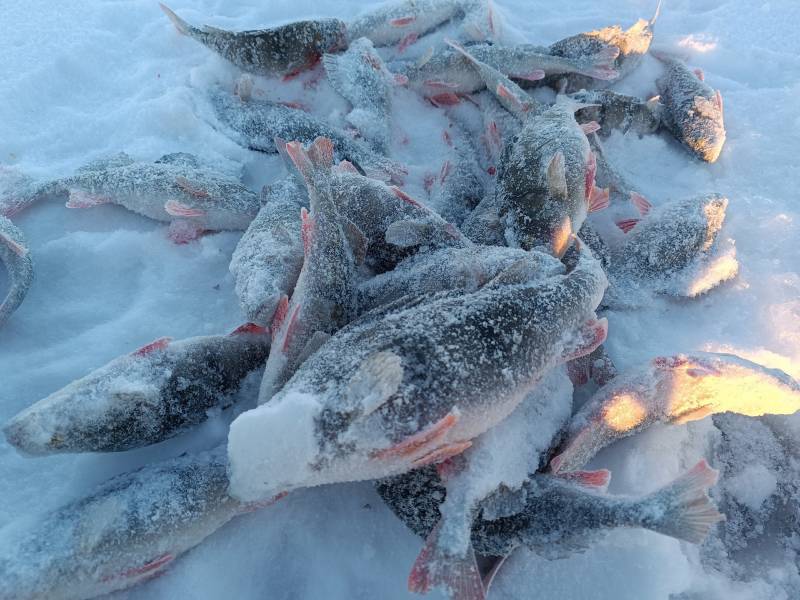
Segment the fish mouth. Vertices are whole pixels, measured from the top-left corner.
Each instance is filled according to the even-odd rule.
[[[42,456],[50,454],[58,450],[64,443],[64,439],[57,433],[49,435],[42,429],[33,425],[28,418],[14,418],[3,427],[3,433],[8,443],[24,456]]]

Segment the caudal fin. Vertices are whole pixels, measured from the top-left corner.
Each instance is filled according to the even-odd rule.
[[[173,11],[168,7],[162,3],[158,3],[160,7],[176,28],[181,35],[191,35],[192,27],[187,22],[182,19]]]
[[[694,468],[647,498],[644,503],[658,503],[661,512],[654,522],[645,523],[646,527],[663,534],[695,544],[701,543],[706,537],[714,524],[725,519],[708,495],[708,489],[716,483],[719,473],[710,467],[705,460],[701,460]]]
[[[420,594],[424,594],[436,587],[441,586],[445,588],[452,600],[485,600],[485,595],[484,585],[477,564],[474,552],[471,545],[464,556],[451,556],[442,552],[438,546],[440,527],[438,523],[427,539],[411,570],[408,581],[408,590]]]

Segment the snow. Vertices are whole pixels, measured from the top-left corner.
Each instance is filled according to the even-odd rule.
[[[794,0],[748,3],[731,0],[667,0],[656,28],[655,44],[682,49],[724,96],[727,142],[718,163],[699,164],[669,137],[612,135],[605,145],[610,158],[653,203],[716,191],[731,199],[722,234],[735,240],[740,276],[722,287],[689,302],[658,299],[638,311],[611,311],[608,349],[621,371],[651,356],[695,349],[737,352],[798,376],[800,369],[800,255],[794,159],[800,124],[796,106],[800,88],[800,5]],[[4,5],[0,58],[0,163],[41,179],[65,176],[90,160],[124,151],[139,160],[153,160],[168,152],[187,151],[232,170],[244,165],[244,183],[254,189],[283,175],[278,158],[250,152],[225,136],[204,96],[213,84],[232,85],[238,72],[198,43],[178,35],[152,0],[48,2],[35,0]],[[243,321],[227,266],[240,233],[219,233],[182,247],[166,240],[166,227],[113,205],[74,211],[55,204],[41,204],[14,218],[30,242],[36,278],[27,298],[0,333],[0,421],[116,357],[163,336],[182,338],[230,331]],[[422,543],[385,509],[369,483],[341,485],[296,492],[267,510],[235,519],[171,567],[164,576],[118,596],[131,599],[202,598],[407,598],[406,576]],[[797,568],[790,558],[744,584],[702,567],[694,549],[650,532],[617,530],[581,554],[550,562],[524,550],[514,555],[493,584],[496,598],[530,597],[656,600],[692,598],[776,599],[797,597],[784,588],[797,579]],[[237,409],[215,415],[195,431],[153,447],[121,454],[24,459],[0,441],[0,526],[35,517],[82,495],[108,477],[143,464],[218,445]],[[612,469],[611,493],[642,493],[657,488],[693,465],[709,448],[690,434],[712,426],[707,420],[684,427],[655,429],[607,449],[588,467]],[[579,31],[619,22],[625,27],[652,14],[655,0],[569,1],[496,0],[497,7],[515,36],[545,45]],[[245,29],[314,16],[349,17],[375,3],[310,1],[200,0],[171,6],[191,23]],[[447,148],[440,135],[448,120],[409,91],[395,88],[392,152],[411,167],[407,192],[424,199],[423,173],[438,172]],[[305,95],[301,80],[268,88],[269,98],[310,103],[320,116],[341,119],[349,107],[320,84],[319,93]],[[640,68],[614,89],[646,97],[654,92],[660,64],[646,56]],[[753,504],[767,492],[769,475],[762,472],[751,480]],[[258,388],[257,378],[241,393],[245,405]],[[420,42],[408,54],[425,51]],[[0,290],[8,284],[0,269]]]

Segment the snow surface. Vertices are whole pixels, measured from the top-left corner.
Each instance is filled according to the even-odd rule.
[[[794,150],[800,131],[797,99],[800,95],[800,4],[796,1],[666,0],[656,30],[655,45],[681,48],[724,96],[728,140],[717,164],[700,164],[667,137],[611,136],[605,148],[630,181],[656,202],[715,190],[731,198],[724,233],[735,240],[742,271],[736,280],[694,301],[659,300],[636,312],[611,312],[608,349],[621,370],[650,356],[692,349],[732,351],[800,376],[800,257]],[[152,0],[45,2],[4,2],[0,53],[0,162],[41,179],[65,176],[92,159],[123,151],[138,159],[155,159],[168,152],[185,151],[229,167],[245,164],[245,183],[255,189],[281,175],[278,158],[246,151],[219,131],[203,93],[216,82],[231,86],[238,72],[195,41],[179,36]],[[112,205],[81,211],[43,203],[14,218],[31,243],[37,278],[23,305],[0,332],[0,421],[115,357],[164,335],[179,338],[230,331],[243,320],[227,266],[239,234],[221,232],[180,248],[167,241],[165,227]],[[407,573],[422,543],[385,508],[368,483],[298,491],[269,509],[236,519],[180,560],[162,577],[115,597],[135,599],[182,598],[406,598]],[[794,564],[744,585],[703,571],[694,549],[651,532],[617,530],[582,554],[551,562],[524,551],[515,553],[494,582],[493,597],[638,600],[680,598],[791,598],[779,582],[797,575]],[[0,526],[66,503],[112,475],[155,460],[213,446],[224,439],[232,414],[217,414],[196,431],[153,447],[121,454],[24,459],[0,441]],[[657,488],[693,465],[703,452],[702,445],[685,444],[695,429],[712,426],[703,422],[683,428],[661,429],[624,441],[600,454],[590,466],[613,469],[612,493],[640,493]],[[519,37],[544,45],[579,31],[651,17],[656,0],[497,1]],[[192,23],[242,30],[312,16],[349,17],[375,3],[344,1],[199,0],[189,5],[177,2],[171,7]],[[408,192],[422,194],[422,174],[440,169],[446,118],[407,90],[395,90],[396,131],[395,156],[412,166]],[[267,87],[269,98],[308,103],[321,115],[340,120],[349,107],[322,83],[316,93],[304,94],[301,81]],[[647,56],[639,69],[615,89],[644,96],[654,93],[659,64]],[[252,398],[258,383],[255,379],[242,395]],[[8,284],[0,271],[0,290]]]

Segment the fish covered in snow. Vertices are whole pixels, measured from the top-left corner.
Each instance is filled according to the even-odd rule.
[[[244,505],[228,496],[227,458],[224,445],[212,450],[171,459],[116,476],[94,489],[90,495],[44,515],[33,524],[15,523],[0,530],[0,598],[11,600],[86,600],[132,586],[161,574],[182,554],[194,547],[237,515],[256,509],[259,505]]]
[[[175,153],[164,156],[154,162],[137,161],[123,152],[112,157],[96,160],[78,169],[74,175],[46,183],[34,189],[29,197],[17,199],[20,206],[26,205],[39,198],[52,197],[68,197],[66,207],[71,208],[89,208],[108,203],[120,205],[134,212],[152,219],[170,223],[170,238],[177,242],[186,242],[206,231],[231,230],[244,230],[258,213],[260,202],[258,195],[230,176],[207,168],[194,156],[184,153]]]
[[[476,245],[462,248],[444,248],[411,256],[400,263],[392,270],[369,279],[359,285],[356,292],[358,310],[360,314],[395,301],[408,294],[420,295],[447,290],[462,290],[467,293],[476,291],[511,266],[541,273],[542,279],[563,273],[562,263],[548,254],[533,251],[529,252],[519,249],[496,246],[484,246]]]
[[[232,495],[244,501],[259,500],[298,488],[339,482],[370,479],[401,473],[426,464],[440,462],[467,449],[475,438],[508,416],[550,367],[594,350],[606,338],[607,322],[596,318],[594,310],[601,300],[607,282],[598,262],[586,253],[572,272],[543,280],[531,279],[516,269],[501,274],[477,292],[466,294],[459,290],[420,297],[408,297],[363,316],[337,333],[301,365],[284,387],[267,403],[240,415],[231,425],[228,445]]]
[[[0,214],[0,260],[4,263],[9,275],[9,288],[4,299],[0,305],[0,328],[6,323],[14,311],[20,306],[32,284],[34,274],[33,265],[26,239],[21,230],[5,217]]]
[[[609,471],[585,472],[583,477],[568,478],[539,473],[531,475],[519,489],[502,488],[481,503],[479,511],[472,525],[471,543],[477,553],[487,556],[506,557],[516,548],[524,546],[545,557],[555,559],[583,550],[599,533],[618,527],[643,528],[695,544],[701,543],[716,523],[724,519],[708,496],[708,490],[717,482],[717,472],[702,460],[694,468],[653,493],[638,497],[607,495],[603,490],[609,479]],[[428,467],[377,483],[378,492],[397,515],[417,534],[424,537],[435,535],[435,528],[440,516],[439,507],[446,497],[446,490],[433,467]],[[416,591],[427,592],[431,574],[418,560],[409,579],[410,587]],[[451,579],[451,589],[464,589],[467,593],[458,598],[483,598],[483,590],[467,584],[471,574],[466,577]]]
[[[632,194],[632,201],[642,216],[638,218],[621,220],[616,223],[625,233],[624,243],[612,251],[609,275],[612,284],[605,302],[609,306],[637,306],[641,301],[641,295],[653,292],[682,297],[695,297],[736,276],[738,272],[738,262],[735,257],[735,247],[729,240],[717,241],[725,216],[729,199],[713,193],[666,203],[654,208],[640,195]]]
[[[362,231],[341,211],[332,188],[333,173],[333,142],[327,138],[317,138],[307,150],[298,142],[289,142],[284,149],[304,179],[308,192],[310,211],[301,209],[301,227],[304,256],[302,268],[290,299],[284,296],[279,305],[271,326],[274,344],[267,361],[259,395],[259,403],[267,402],[293,374],[299,365],[355,316],[356,265],[362,263],[366,255],[368,240]]]
[[[264,326],[269,325],[282,297],[291,295],[303,265],[303,249],[301,237],[301,209],[308,206],[308,196],[304,185],[291,176],[286,176],[267,187],[263,206],[238,243],[231,259],[229,269],[235,280],[235,289],[242,309],[248,321]]]
[[[161,8],[179,32],[199,42],[246,72],[267,76],[290,76],[314,67],[324,53],[340,51],[347,48],[346,25],[338,19],[303,20],[267,29],[233,32],[209,26],[195,27],[183,20],[164,4],[160,4]]]
[[[386,153],[391,140],[391,119],[392,87],[406,82],[403,77],[396,77],[388,71],[382,59],[373,46],[372,42],[366,38],[359,38],[351,43],[347,51],[340,54],[325,54],[322,59],[327,78],[333,88],[352,105],[352,110],[344,117],[354,127],[380,152]]]
[[[358,167],[364,173],[372,177],[400,182],[407,173],[403,166],[377,152],[365,143],[354,139],[343,131],[300,109],[269,101],[252,99],[244,101],[238,96],[218,90],[212,94],[212,103],[218,119],[235,133],[244,144],[251,149],[269,153],[279,152],[274,139],[294,140],[304,144],[310,144],[318,137],[325,137],[333,140],[335,155],[338,159],[346,159]]]
[[[665,65],[665,73],[656,81],[660,102],[663,106],[663,121],[666,128],[688,149],[699,159],[711,163],[718,159],[726,138],[723,115],[723,102],[721,93],[708,85],[701,70],[692,70],[678,59],[658,53],[653,54]]]
[[[576,112],[576,118],[582,122],[597,122],[600,126],[598,133],[602,135],[609,135],[614,131],[625,133],[632,131],[640,135],[655,133],[660,128],[663,108],[656,98],[646,101],[636,97],[618,93],[610,90],[582,90],[568,95],[574,100],[587,106]]]
[[[701,352],[657,357],[620,375],[596,392],[571,420],[559,453],[550,461],[551,469],[557,473],[580,469],[603,448],[622,438],[635,434],[657,423],[682,424],[722,412],[731,412],[753,417],[768,414],[792,414],[800,410],[800,383],[781,370],[768,368],[732,354]]]
[[[401,0],[381,6],[354,19],[347,24],[347,32],[350,40],[366,37],[377,46],[398,45],[402,49],[413,43],[421,36],[452,20],[461,20],[458,29],[458,38],[468,40],[483,40],[498,36],[501,23],[497,18],[490,0]]]
[[[505,46],[489,44],[473,44],[468,46],[469,53],[478,60],[491,66],[512,79],[522,83],[538,81],[549,75],[559,75],[578,73],[591,77],[606,80],[616,79],[617,74],[612,65],[618,53],[615,48],[607,48],[595,55],[573,59],[553,55],[545,48],[528,44]],[[433,53],[418,60],[403,60],[390,63],[389,69],[407,78],[410,87],[439,104],[458,103],[458,94],[467,94],[486,88],[486,82],[476,73],[469,60],[453,48]]]
[[[206,420],[210,409],[232,405],[231,397],[248,374],[264,364],[270,349],[270,335],[262,328],[247,323],[228,335],[203,336],[174,341],[169,338],[161,338],[88,374],[20,412],[4,425],[3,431],[8,442],[26,455],[39,456],[61,453],[122,451],[154,444],[174,436]]]
[[[618,25],[611,26],[571,36],[554,43],[548,48],[552,54],[577,60],[613,48],[619,51],[613,66],[621,79],[633,72],[649,49],[653,38],[655,24],[661,8],[661,0],[658,1],[654,15],[649,21],[640,19],[626,31]],[[566,76],[567,82],[566,91],[575,91],[608,86],[608,80],[587,77],[579,74],[571,74]]]

